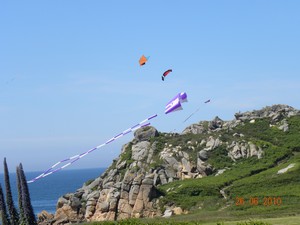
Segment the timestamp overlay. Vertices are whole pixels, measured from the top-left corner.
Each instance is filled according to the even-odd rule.
[[[252,206],[256,206],[260,205],[265,206],[273,206],[271,205],[278,206],[278,207],[284,204],[282,197],[278,196],[274,196],[256,197],[243,197],[237,196],[235,199],[235,206],[247,206],[245,205]]]

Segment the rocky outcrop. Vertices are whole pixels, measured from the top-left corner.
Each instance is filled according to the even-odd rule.
[[[236,113],[235,116],[236,120],[247,121],[253,120],[261,118],[271,118],[271,121],[274,123],[278,122],[285,118],[288,118],[292,116],[299,115],[299,110],[293,108],[293,107],[286,105],[282,105],[278,105],[268,106],[260,110],[256,110],[249,112],[250,111],[243,113]]]
[[[183,130],[182,134],[192,133],[193,134],[200,134],[207,133],[208,131],[208,126],[206,121],[202,121],[197,124],[193,124],[189,126]]]
[[[299,111],[285,105],[276,105],[255,111],[235,114],[235,119],[231,121],[224,121],[217,116],[211,121],[203,121],[188,127],[180,134],[176,133],[172,134],[159,133],[154,127],[144,127],[135,131],[133,140],[122,147],[120,156],[114,160],[112,165],[102,175],[91,182],[85,184],[74,193],[65,194],[58,201],[55,216],[43,211],[38,217],[39,224],[51,224],[55,225],[77,223],[84,221],[98,221],[160,216],[168,217],[172,215],[184,213],[181,208],[174,206],[168,206],[167,210],[162,213],[159,202],[161,194],[158,190],[158,186],[177,180],[202,178],[211,175],[219,176],[230,167],[217,170],[209,163],[211,155],[214,151],[222,148],[233,162],[241,158],[255,157],[260,160],[264,155],[263,149],[245,138],[244,134],[232,131],[231,135],[234,141],[224,141],[221,134],[231,131],[238,126],[247,123],[253,123],[262,118],[269,118],[271,126],[275,126],[285,132],[289,130],[288,117],[296,115],[300,115]],[[182,136],[191,134],[200,134],[197,140],[181,141]]]
[[[233,141],[228,147],[227,145],[228,152],[228,156],[234,161],[240,158],[248,158],[253,156],[257,156],[258,159],[262,158],[263,151],[262,151],[261,147],[257,146],[250,142],[241,141],[243,142],[237,142]]]
[[[277,174],[284,174],[285,173],[290,169],[292,168],[297,164],[293,163],[287,166],[287,167],[282,169],[277,172]]]
[[[37,220],[38,224],[42,225],[46,224],[44,225],[49,224],[53,224],[54,222],[54,215],[47,212],[48,211],[43,210],[42,212],[37,215]]]
[[[197,124],[193,124],[184,129],[183,134],[191,133],[194,134],[209,134],[223,130],[231,130],[237,126],[246,122],[255,123],[256,119],[269,118],[270,120],[270,126],[276,126],[280,129],[284,131],[288,131],[288,124],[286,118],[293,116],[300,115],[300,111],[290,106],[286,105],[282,105],[278,104],[279,105],[268,106],[260,110],[249,111],[242,113],[240,112],[235,114],[235,119],[230,121],[224,121],[217,117],[213,120],[209,122],[205,121],[202,121]]]
[[[146,127],[143,129],[139,129],[134,132],[134,137],[139,141],[148,141],[151,137],[155,137],[159,135],[157,130],[153,127]]]
[[[154,185],[160,184],[163,179],[163,172],[157,170],[150,172],[145,169],[147,162],[150,163],[155,145],[155,143],[150,143],[150,138],[158,136],[157,130],[153,127],[147,127],[137,130],[134,134],[134,140],[123,146],[120,157],[114,161],[115,165],[108,169],[98,178],[89,184],[85,185],[74,193],[66,194],[59,199],[57,205],[57,209],[53,219],[48,216],[41,215],[41,223],[47,221],[52,224],[56,224],[77,223],[83,221],[99,221],[123,219],[133,217],[137,218],[142,217],[152,217],[161,214],[157,205],[156,198],[160,195]]]

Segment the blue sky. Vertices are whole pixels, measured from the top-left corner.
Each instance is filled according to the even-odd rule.
[[[156,113],[160,115],[151,122],[158,130],[168,132],[174,130],[181,131],[190,124],[203,120],[210,120],[217,116],[225,120],[233,119],[234,112],[259,109],[267,105],[280,104],[287,104],[299,109],[300,105],[299,89],[300,85],[300,29],[299,1],[229,1],[113,1],[30,1],[10,1],[0,3],[0,160],[5,156],[12,171],[20,161],[27,171],[44,170],[61,159],[81,153],[104,142],[120,132],[149,116]],[[133,138],[131,134],[85,157],[69,168],[107,167],[120,154],[121,146]],[[178,93],[184,91],[188,94],[188,103],[183,103],[183,110],[172,114],[164,115],[165,104]],[[143,54],[150,57],[148,63],[141,68],[138,63],[139,57]],[[161,82],[161,74],[168,69],[174,69],[165,80]],[[184,124],[183,120],[198,108],[202,108]],[[206,99],[211,99],[211,104],[202,104]],[[4,171],[1,163],[0,171]]]

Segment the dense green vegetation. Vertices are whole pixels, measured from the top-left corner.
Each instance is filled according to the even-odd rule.
[[[221,146],[217,148],[213,150],[215,151],[209,152],[209,156],[208,163],[209,163],[214,166],[215,169],[223,169],[227,167],[231,167],[233,162],[232,161],[228,156],[227,157],[228,152],[224,146]]]
[[[132,159],[132,142],[131,143],[130,141],[126,147],[125,151],[120,155],[122,156],[120,156],[122,161],[126,161],[128,165],[129,164],[131,163],[135,160]]]
[[[182,150],[187,152],[194,159],[202,147],[188,148],[186,143],[190,142],[194,146],[210,136],[217,137],[224,143],[230,143],[236,141],[252,142],[263,150],[263,158],[252,157],[233,161],[228,157],[228,151],[224,144],[209,152],[209,163],[216,169],[228,168],[225,172],[218,176],[213,175],[199,179],[190,179],[172,182],[158,187],[163,196],[160,200],[160,205],[162,210],[169,206],[179,206],[189,214],[174,216],[168,219],[161,218],[147,219],[133,219],[116,222],[101,222],[91,224],[125,224],[178,224],[241,225],[266,225],[271,223],[261,218],[276,217],[287,217],[273,224],[296,224],[300,217],[292,217],[300,214],[300,116],[295,116],[287,119],[290,129],[285,133],[276,126],[270,126],[271,121],[267,119],[260,119],[253,123],[246,122],[230,131],[225,129],[217,133],[205,134],[190,134],[174,136],[162,135],[151,139],[151,144],[156,143],[154,155],[156,161],[149,165],[155,169],[163,165],[159,158],[159,153],[166,145],[182,146]],[[295,165],[285,173],[278,174],[279,170],[287,167],[291,164]],[[234,135],[234,133],[243,134],[242,138]],[[124,154],[123,158],[129,160],[129,156]],[[253,217],[259,220],[248,220]]]
[[[17,184],[18,202],[19,210],[15,207],[12,194],[10,182],[9,173],[6,161],[6,158],[4,158],[4,178],[6,194],[6,199],[5,201],[3,190],[0,183],[0,224],[5,225],[37,225],[37,223],[31,203],[30,194],[28,187],[28,185],[22,164],[20,163],[16,170],[17,178]]]
[[[300,117],[296,116],[288,119],[289,127],[289,132],[280,131],[276,126],[270,127],[270,121],[267,119],[258,120],[254,123],[246,123],[237,127],[232,132],[225,132],[221,133],[222,141],[230,142],[234,140],[233,133],[241,133],[244,135],[243,140],[250,141],[263,149],[264,153],[262,160],[255,157],[238,160],[233,165],[231,160],[227,156],[227,151],[225,147],[221,146],[212,151],[210,155],[209,162],[217,169],[227,167],[231,167],[225,173],[219,176],[211,176],[200,179],[193,179],[173,182],[159,187],[164,196],[161,200],[161,207],[175,205],[191,212],[196,211],[215,211],[220,210],[236,216],[251,215],[268,215],[272,216],[287,214],[298,214],[300,210],[300,156],[298,153],[300,148]],[[193,135],[189,134],[180,136],[181,141],[196,140],[203,138],[203,135]],[[286,173],[277,175],[277,171],[288,166],[293,163],[296,165]],[[219,191],[223,189],[227,199]]]
[[[114,221],[96,222],[90,223],[86,223],[89,225],[141,225],[139,224],[146,225],[203,225],[204,223],[199,222],[195,221],[185,222],[181,221],[170,221],[166,220],[162,221],[149,221],[141,219],[126,219],[128,220]],[[261,221],[253,220],[249,220],[251,221],[234,222],[231,224],[242,225],[271,225],[271,223]],[[225,225],[225,223],[223,222],[217,222],[212,224],[216,225]]]

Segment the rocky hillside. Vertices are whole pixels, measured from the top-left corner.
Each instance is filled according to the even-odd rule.
[[[217,116],[211,121],[203,121],[189,126],[181,133],[160,133],[153,127],[145,127],[138,130],[134,133],[134,139],[122,147],[121,154],[103,174],[95,180],[86,182],[83,187],[72,193],[68,193],[58,199],[55,216],[44,212],[39,215],[39,224],[62,224],[86,221],[119,220],[119,219],[164,216],[185,213],[193,209],[181,204],[179,200],[171,199],[172,188],[165,188],[176,181],[189,180],[200,180],[206,177],[222,177],[229,170],[233,171],[234,165],[241,164],[247,159],[259,162],[267,158],[272,161],[264,161],[263,166],[255,172],[248,171],[246,176],[262,171],[273,166],[279,161],[289,157],[295,151],[300,151],[300,142],[288,145],[275,135],[283,136],[290,133],[290,127],[294,127],[292,118],[300,118],[300,111],[286,105],[276,105],[258,110],[235,114],[235,119],[231,121],[224,121]],[[218,186],[218,198],[227,199],[226,186],[229,187],[235,179],[225,181]],[[285,151],[278,151],[272,155],[269,149],[277,146],[284,147]],[[300,141],[300,135],[298,131],[298,136]]]

